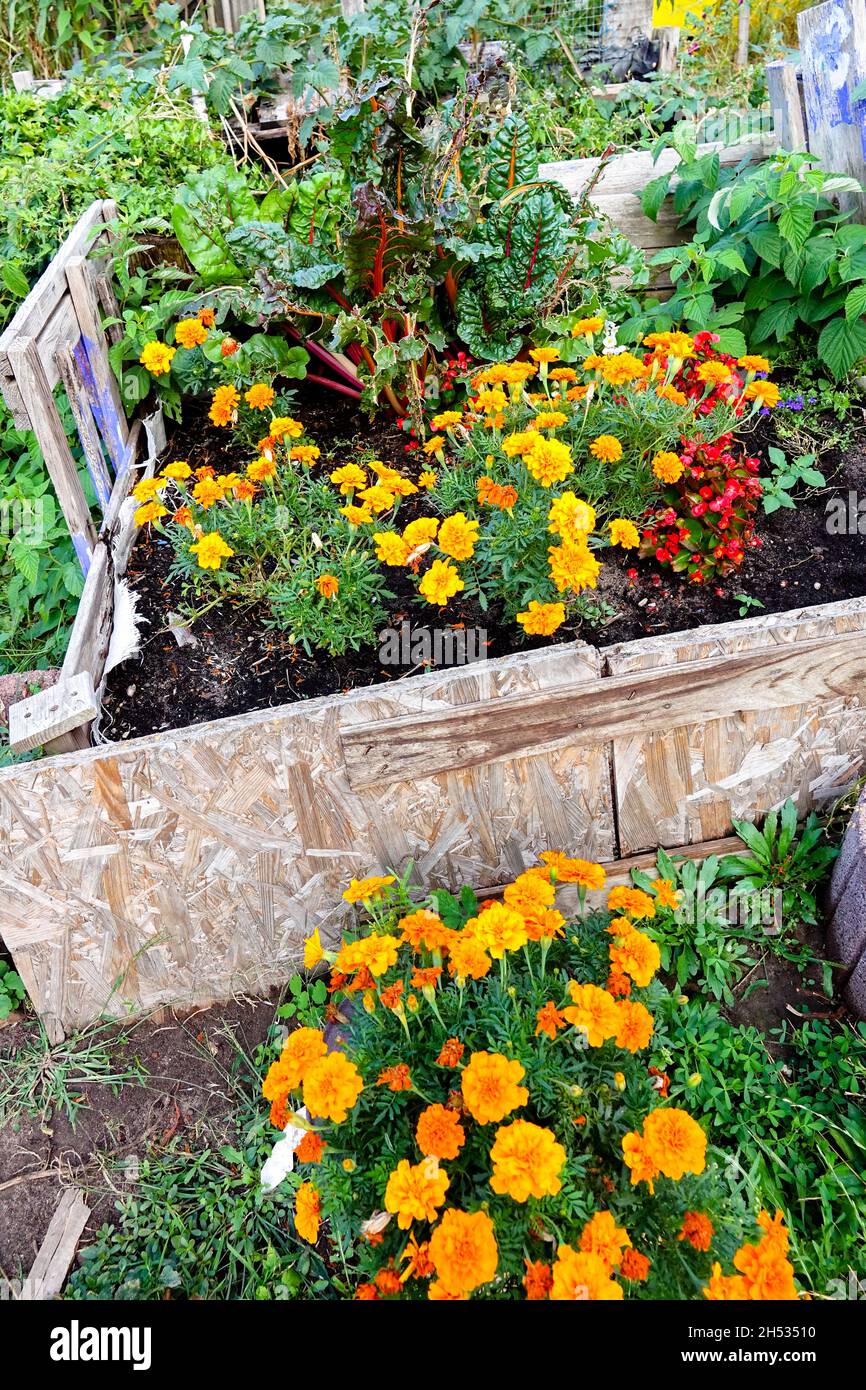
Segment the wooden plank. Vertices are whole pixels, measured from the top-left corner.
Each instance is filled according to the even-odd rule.
[[[82,256],[73,256],[66,262],[65,273],[80,329],[85,360],[77,359],[90,394],[90,405],[99,427],[100,433],[116,471],[122,461],[129,432],[116,378],[109,364],[104,330],[101,322],[91,263]],[[91,375],[87,378],[87,366]]]
[[[102,449],[99,430],[96,424],[75,353],[67,346],[59,349],[56,357],[61,379],[66,393],[100,509],[104,514],[108,506],[111,493],[111,482]]]
[[[774,129],[780,149],[791,152],[807,150],[808,146],[796,65],[787,61],[774,61],[765,66],[769,98],[774,120]]]
[[[10,342],[7,351],[7,358],[49,473],[79,561],[86,575],[95,539],[95,530],[73,457],[44,370],[36,343],[31,337]]]
[[[826,170],[850,176],[863,183],[866,170],[864,155],[866,148],[866,101],[853,99],[853,92],[866,78],[866,9],[861,0],[828,0],[824,3],[802,11],[797,16],[808,128],[809,149]],[[859,217],[866,218],[866,197],[866,193],[841,195],[842,206],[856,211]]]
[[[659,47],[658,72],[668,74],[676,72],[678,67],[680,34],[680,28],[673,26],[662,26],[654,31],[654,37],[657,41]]]
[[[349,783],[355,789],[386,784],[457,767],[464,768],[517,755],[537,756],[557,747],[578,747],[587,742],[609,742],[638,728],[644,733],[717,719],[736,711],[765,710],[852,695],[866,696],[866,648],[861,634],[825,642],[804,643],[781,649],[746,653],[729,659],[692,662],[668,671],[648,671],[631,676],[607,678],[590,690],[563,689],[518,696],[490,705],[463,706],[457,718],[452,712],[399,718],[384,725],[369,725],[346,730],[341,737]]]
[[[64,1190],[28,1276],[24,1281],[21,1296],[22,1301],[52,1300],[61,1293],[77,1250],[79,1241],[91,1213],[83,1192],[75,1187]]]
[[[606,195],[629,194],[636,197],[648,182],[664,173],[673,172],[681,161],[675,149],[663,149],[655,162],[650,151],[636,151],[617,156],[607,162],[593,192],[593,202]],[[722,167],[736,167],[741,161],[758,162],[776,149],[774,136],[760,134],[729,147],[720,142],[703,143],[697,147],[697,158],[716,151]],[[595,176],[600,160],[596,157],[540,164],[538,171],[539,178],[557,181],[576,199]]]
[[[21,753],[33,750],[95,718],[98,711],[91,674],[87,669],[71,677],[62,677],[54,685],[11,706],[9,712],[9,745],[13,752]]]
[[[100,540],[95,547],[91,565],[81,597],[62,668],[62,677],[68,680],[84,672],[89,673],[94,689],[99,688],[110,638],[110,623],[112,607],[113,578],[109,552],[106,544]]]

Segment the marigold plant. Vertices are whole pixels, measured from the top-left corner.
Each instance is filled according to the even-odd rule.
[[[604,892],[605,869],[591,861],[551,850],[506,888],[501,899],[480,902],[467,887],[457,896],[436,888],[419,901],[404,878],[377,873],[353,882],[344,894],[358,917],[335,950],[326,948],[317,932],[309,941],[309,960],[330,966],[330,1000],[320,1028],[306,1026],[289,1035],[263,1082],[274,1125],[284,1131],[266,1168],[269,1183],[291,1168],[298,1236],[350,1262],[347,1295],[363,1299],[539,1299],[564,1300],[731,1297],[747,1286],[751,1297],[775,1296],[793,1285],[786,1244],[775,1223],[757,1248],[745,1242],[751,1226],[741,1194],[730,1189],[703,1128],[687,1110],[668,1101],[657,1082],[668,1023],[682,1003],[658,980],[659,952],[652,935],[655,905],[667,902],[671,885],[659,879],[643,889],[613,888],[604,908],[590,907],[586,894]],[[325,1038],[325,1018],[338,1022],[339,1034]]]

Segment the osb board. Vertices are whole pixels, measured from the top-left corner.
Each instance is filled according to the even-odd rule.
[[[842,793],[861,775],[866,747],[866,700],[853,696],[816,704],[797,704],[766,711],[732,713],[730,717],[614,740],[613,769],[620,855],[626,855],[661,844],[673,847],[729,834],[733,819],[752,819],[793,795],[801,813]],[[605,654],[607,672],[617,676],[686,663],[866,631],[866,599],[853,599],[809,609],[700,628],[686,633],[653,637],[612,647]]]
[[[575,689],[598,678],[599,654],[582,644],[570,645],[235,718],[11,768],[0,774],[0,925],[36,1007],[54,1033],[85,1024],[104,1013],[120,1015],[168,1002],[192,1004],[281,981],[309,931],[318,923],[329,938],[338,930],[341,891],[350,877],[415,862],[418,881],[487,886],[509,880],[547,846],[578,850],[599,859],[613,859],[616,851],[607,749],[600,745],[443,773],[355,793],[348,787],[339,735],[349,725],[574,683]]]

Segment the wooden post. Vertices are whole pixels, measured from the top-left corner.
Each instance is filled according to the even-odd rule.
[[[774,122],[774,133],[780,149],[790,152],[808,150],[808,145],[796,67],[792,62],[777,61],[766,64],[766,74],[769,98]]]
[[[750,0],[739,0],[737,52],[736,57],[736,65],[742,67],[748,65],[750,37]]]
[[[659,46],[659,54],[657,72],[662,73],[673,73],[677,71],[680,36],[680,28],[673,26],[665,26],[654,30],[654,36]]]
[[[828,0],[798,14],[798,23],[808,134],[808,148],[826,170],[852,177],[863,183],[866,179],[866,102],[851,95],[866,79],[866,7],[861,0]],[[866,194],[850,195],[840,198],[843,205],[853,209],[866,221]]]
[[[601,38],[602,56],[605,61],[623,56],[640,37],[650,37],[652,33],[653,0],[604,0]]]
[[[88,570],[96,535],[75,462],[53,399],[36,343],[32,338],[23,338],[8,347],[8,357],[22,401],[40,448],[68,527],[78,559],[85,574]]]

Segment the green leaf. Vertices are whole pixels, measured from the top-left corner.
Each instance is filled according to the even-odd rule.
[[[812,231],[814,216],[812,209],[803,203],[795,203],[785,208],[778,221],[778,228],[780,236],[795,250],[800,250],[808,239]]]
[[[28,281],[22,270],[13,262],[7,260],[2,267],[2,274],[3,282],[8,291],[17,298],[24,298],[28,294],[30,286]]]
[[[866,312],[866,283],[856,287],[849,292],[845,301],[845,317],[849,320],[858,318]]]
[[[825,363],[832,374],[838,380],[842,379],[860,359],[866,355],[866,325],[861,321],[849,321],[844,318],[836,318],[824,326],[818,342],[818,356]]]

